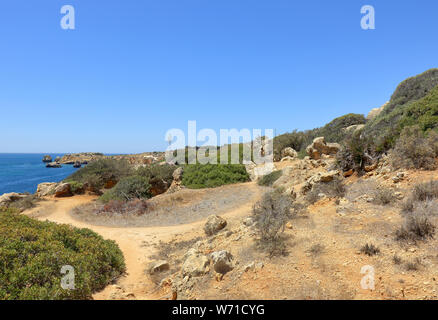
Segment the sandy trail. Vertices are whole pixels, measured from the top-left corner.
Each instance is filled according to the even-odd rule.
[[[68,213],[75,207],[93,201],[97,197],[84,195],[61,199],[49,199],[40,203],[37,207],[23,213],[39,220],[48,220],[58,223],[69,224],[81,228],[88,228],[103,236],[106,239],[110,239],[116,241],[124,255],[125,261],[127,268],[127,274],[117,281],[117,285],[123,289],[127,296],[135,297],[137,299],[155,299],[160,298],[154,292],[155,286],[149,279],[144,270],[149,262],[149,256],[155,253],[155,245],[161,241],[166,242],[170,241],[175,235],[183,235],[188,239],[203,235],[202,228],[205,219],[195,222],[182,225],[163,227],[118,227],[96,226],[75,219]],[[244,216],[250,214],[254,199],[260,198],[261,191],[255,183],[244,183],[241,188],[249,188],[254,191],[255,197],[222,215],[228,220],[229,225],[238,224],[239,219]],[[102,291],[94,295],[94,299],[112,299],[113,286],[109,286]]]

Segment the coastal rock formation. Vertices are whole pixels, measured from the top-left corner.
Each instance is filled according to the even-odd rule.
[[[307,147],[306,150],[307,153],[311,159],[318,160],[320,159],[322,155],[335,155],[341,148],[341,146],[337,143],[326,143],[325,138],[323,137],[319,137],[314,139],[312,144]]]
[[[13,192],[11,193],[6,193],[0,196],[0,207],[6,207],[11,203],[15,201],[19,200],[28,196],[28,194],[15,193]]]
[[[46,163],[51,162],[52,162],[52,157],[49,155],[45,155],[42,160],[42,161]]]
[[[59,156],[57,156],[54,161],[55,162],[60,162],[61,161],[61,157]]]
[[[87,152],[87,153],[67,154],[62,157],[60,161],[60,163],[65,164],[73,164],[73,165],[77,162],[83,164],[99,159],[105,158],[105,156],[101,153],[93,153]]]
[[[204,226],[204,230],[206,234],[206,235],[210,236],[216,233],[226,227],[227,223],[226,220],[216,215],[212,215],[210,216],[209,216],[205,225]]]
[[[51,163],[47,163],[46,166],[48,168],[60,168],[62,167],[60,163],[56,162],[49,162]]]
[[[37,192],[36,193],[38,197],[42,197],[47,196],[54,194],[55,190],[56,186],[57,188],[58,183],[40,183],[37,188]]]
[[[82,166],[81,161],[76,161],[73,166],[75,168],[80,168]]]
[[[55,188],[54,193],[55,191],[55,197],[69,197],[73,195],[70,184],[66,183],[61,183]]]

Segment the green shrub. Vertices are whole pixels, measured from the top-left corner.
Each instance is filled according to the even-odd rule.
[[[221,165],[207,164],[203,165],[198,164],[184,166],[183,178],[182,182],[184,186],[194,189],[217,187],[223,185],[249,181],[249,176],[244,165]]]
[[[383,152],[393,148],[403,128],[407,126],[418,125],[424,131],[429,129],[438,127],[438,69],[431,69],[422,74],[404,81],[400,84],[393,94],[389,103],[378,116],[367,123],[364,129],[363,134],[374,141],[376,151]]]
[[[91,189],[97,192],[101,189],[108,183],[115,182],[116,184],[119,180],[132,174],[132,169],[128,162],[124,160],[104,159],[101,159],[94,161],[83,167],[65,179],[65,181],[70,183],[75,182],[85,184]]]
[[[111,200],[116,200],[127,201],[135,199],[146,199],[151,197],[149,180],[147,178],[140,176],[132,176],[123,178],[117,183],[115,187],[109,190],[100,197],[100,201],[107,202]]]
[[[391,163],[394,168],[421,169],[432,170],[436,168],[436,151],[438,148],[438,143],[434,145],[436,143],[434,134],[430,135],[431,139],[427,138],[422,130],[417,126],[413,126],[404,128],[394,148],[391,153]]]
[[[280,170],[276,171],[274,171],[264,176],[257,181],[258,185],[263,186],[272,186],[276,180],[277,181],[282,175],[282,171]]]
[[[341,149],[336,155],[337,167],[343,171],[347,171],[353,169],[361,175],[364,171],[365,166],[370,164],[374,161],[370,154],[373,154],[372,143],[365,138],[361,135],[361,131],[359,131],[354,133],[350,136],[344,141]]]
[[[146,167],[140,167],[134,174],[145,178],[149,181],[153,179],[164,180],[169,185],[172,183],[173,179],[173,173],[177,167],[177,166],[167,164],[163,165],[158,165],[154,164],[156,165],[144,166]]]
[[[93,293],[99,291],[112,282],[125,272],[125,266],[122,253],[114,241],[106,240],[89,229],[79,229],[66,225],[60,225],[50,222],[40,222],[9,210],[0,214],[0,276],[0,299],[4,300],[23,299],[35,300],[40,299],[91,299]],[[75,289],[70,290],[61,288],[61,280],[63,276],[60,269],[65,265],[73,266],[75,273]]]

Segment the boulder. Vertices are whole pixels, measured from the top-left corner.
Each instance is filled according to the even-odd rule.
[[[209,216],[205,225],[204,226],[204,230],[207,235],[210,236],[216,233],[226,227],[227,223],[226,220],[216,215],[213,215]]]
[[[233,256],[228,251],[225,250],[214,252],[210,255],[213,267],[216,272],[221,274],[225,274],[230,271],[234,268],[233,260]]]
[[[289,157],[294,158],[296,158],[298,155],[297,151],[296,151],[292,148],[291,147],[287,147],[281,151],[281,158]]]
[[[72,193],[70,184],[66,183],[61,183],[55,188],[54,193],[55,191],[55,197],[69,197],[73,195]]]
[[[158,261],[156,261],[151,263],[149,267],[149,273],[152,274],[153,274],[169,270],[170,267],[168,261],[162,260]]]
[[[55,190],[56,186],[57,188],[58,183],[39,183],[37,187],[37,191],[36,193],[38,197],[42,197],[47,196],[54,194]]]
[[[326,143],[324,137],[319,137],[314,139],[312,144],[307,147],[306,150],[307,153],[310,158],[315,160],[319,160],[323,154],[328,155],[335,155],[341,148],[341,146],[337,143]]]
[[[42,160],[43,162],[47,163],[52,162],[52,157],[49,155],[45,155]]]
[[[189,276],[194,277],[201,276],[209,272],[209,259],[198,251],[196,249],[192,248],[185,254],[184,258],[184,262],[182,266],[181,273],[182,271],[183,276]]]
[[[54,161],[54,162],[58,162],[58,164],[61,160],[61,157],[59,156],[57,156]]]
[[[60,164],[56,162],[49,162],[51,163],[47,163],[46,166],[48,168],[60,168],[62,167],[61,164]]]
[[[251,163],[245,164],[245,168],[251,180],[251,181],[255,181],[264,176],[274,171],[275,169],[274,163],[270,162],[265,163],[261,164],[258,165],[254,163]]]

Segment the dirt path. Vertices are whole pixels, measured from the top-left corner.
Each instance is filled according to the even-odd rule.
[[[146,267],[149,262],[149,257],[156,251],[155,247],[160,241],[167,242],[177,235],[184,235],[184,237],[191,238],[202,235],[202,226],[205,219],[192,223],[174,226],[162,227],[124,227],[122,228],[92,225],[81,221],[75,220],[69,213],[73,208],[91,201],[96,198],[92,196],[76,196],[71,198],[57,199],[51,199],[43,202],[37,207],[23,213],[40,220],[47,220],[59,223],[69,224],[81,228],[89,228],[101,235],[106,239],[110,239],[116,241],[124,255],[127,268],[127,274],[118,280],[117,285],[123,291],[126,298],[147,299],[155,299],[160,298],[154,294],[155,286],[144,272]],[[252,206],[254,202],[253,198],[224,214],[221,215],[228,220],[229,225],[238,224],[239,219],[244,216],[250,214]],[[102,291],[94,295],[94,299],[113,299],[114,286],[109,286]],[[262,192],[255,183],[242,184],[242,188],[250,188],[254,193],[257,200]]]

